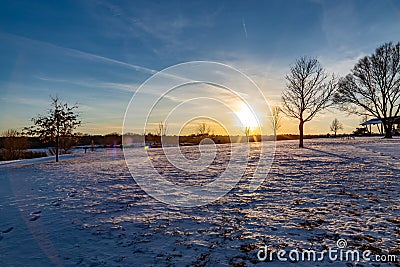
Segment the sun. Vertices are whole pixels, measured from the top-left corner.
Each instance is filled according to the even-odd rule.
[[[239,119],[242,127],[248,127],[252,130],[253,130],[260,127],[259,123],[254,113],[245,103],[241,103],[239,108],[237,112],[235,112],[236,115]]]

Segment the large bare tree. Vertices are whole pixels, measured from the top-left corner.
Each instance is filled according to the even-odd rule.
[[[295,62],[294,66],[291,66],[289,74],[285,76],[287,82],[286,87],[282,94],[282,111],[288,116],[299,120],[299,131],[300,137],[299,146],[300,148],[304,147],[304,123],[312,120],[319,112],[333,104],[332,99],[337,86],[337,82],[334,76],[329,77],[325,70],[321,66],[319,62],[316,58],[302,57]]]
[[[394,121],[394,117],[399,115],[400,109],[400,44],[385,43],[385,44],[377,48],[371,56],[367,56],[359,60],[352,70],[350,74],[340,80],[338,92],[335,95],[335,102],[338,103],[341,109],[353,114],[372,116],[381,119],[385,133],[385,138],[391,138],[393,125]]]
[[[75,111],[78,107],[76,106],[78,105],[70,106],[66,103],[62,102],[58,97],[54,98],[51,98],[51,107],[46,114],[42,115],[37,115],[37,117],[32,118],[34,125],[26,129],[29,134],[39,136],[41,140],[48,141],[55,141],[55,148],[56,162],[58,162],[59,155],[60,139],[65,138],[70,138],[73,134],[73,130],[79,126],[80,126],[81,122],[78,115]]]

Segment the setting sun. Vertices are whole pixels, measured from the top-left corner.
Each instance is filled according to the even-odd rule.
[[[236,112],[235,113],[239,120],[240,120],[241,126],[245,127],[249,127],[252,131],[253,130],[260,127],[260,125],[257,118],[254,113],[245,103],[241,103],[239,110]]]

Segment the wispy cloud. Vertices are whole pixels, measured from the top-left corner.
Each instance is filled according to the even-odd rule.
[[[0,40],[3,38],[17,43],[22,46],[37,46],[40,50],[54,49],[66,56],[70,56],[93,61],[121,66],[143,73],[151,75],[159,73],[160,71],[138,65],[127,63],[119,60],[74,49],[56,45],[51,43],[11,34],[0,32]],[[61,82],[78,85],[89,87],[89,86],[93,87],[112,88],[122,91],[133,92],[139,87],[138,83],[133,85],[120,83],[88,81],[79,80],[48,77],[45,75],[36,75],[36,78],[44,81],[57,82]],[[173,79],[183,81],[188,81],[188,78],[170,73],[171,72],[161,72],[160,75],[170,79]]]
[[[0,33],[0,39],[7,39],[16,42],[20,45],[26,46],[29,45],[34,45],[42,48],[43,49],[47,49],[49,48],[58,50],[66,55],[97,61],[123,66],[134,70],[150,74],[154,74],[158,72],[158,70],[156,70],[138,65],[127,63],[122,61],[107,57],[87,52],[82,51],[77,49],[69,48],[57,45],[47,42],[33,39],[17,35],[1,32]]]
[[[222,10],[220,6],[212,10],[205,8],[208,4],[200,2],[195,4],[183,4],[169,3],[170,7],[173,12],[166,12],[165,6],[152,2],[147,2],[145,6],[139,4],[135,5],[126,5],[122,7],[115,3],[105,0],[99,0],[92,3],[89,9],[90,15],[102,25],[103,34],[115,38],[121,38],[126,40],[130,40],[134,39],[146,45],[149,50],[159,56],[164,56],[170,53],[175,54],[182,51],[197,51],[200,43],[191,40],[189,32],[196,32],[213,28],[219,15]]]
[[[38,75],[34,77],[42,81],[60,83],[65,83],[75,85],[82,87],[98,88],[102,88],[116,90],[124,92],[128,92],[132,93],[141,85],[135,84],[118,83],[112,82],[91,81],[89,80],[78,80],[73,78],[63,79],[49,77],[47,76]]]
[[[321,56],[320,59],[321,62],[328,72],[333,73],[337,76],[344,76],[349,73],[354,66],[359,60],[365,56],[366,56],[366,54],[361,52],[357,52],[352,55],[346,56],[342,58],[335,57],[329,56]]]
[[[48,106],[48,101],[41,99],[36,99],[28,97],[14,97],[8,99],[7,102],[11,102],[13,103],[25,105],[32,106],[40,107],[44,107]]]
[[[244,18],[243,17],[242,22],[243,28],[245,35],[246,38],[248,38],[248,35],[246,26]]]

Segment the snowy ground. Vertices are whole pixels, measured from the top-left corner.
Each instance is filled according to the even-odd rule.
[[[255,192],[248,192],[248,180],[253,170],[250,166],[246,174],[236,188],[218,201],[202,207],[181,209],[171,207],[157,201],[144,193],[131,178],[120,149],[97,151],[66,158],[59,164],[44,160],[34,162],[24,161],[0,166],[0,266],[45,266],[49,265],[70,266],[165,266],[169,265],[188,266],[281,266],[281,261],[261,262],[256,258],[259,248],[265,245],[272,249],[314,249],[318,251],[334,247],[339,238],[347,239],[349,249],[371,250],[375,254],[400,254],[400,139],[384,140],[377,138],[366,138],[353,140],[306,140],[307,149],[297,149],[297,141],[278,142],[275,161],[266,182]],[[400,266],[399,263],[344,262],[324,260],[323,262],[290,262],[288,266]],[[228,145],[222,145],[218,148],[222,168],[228,159]],[[149,153],[160,164],[160,150],[154,149]],[[215,169],[205,178],[214,179],[219,171]],[[253,145],[253,159],[257,157],[257,147]]]

